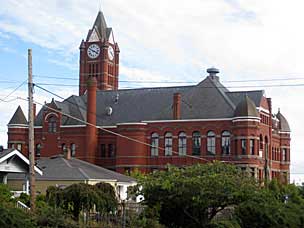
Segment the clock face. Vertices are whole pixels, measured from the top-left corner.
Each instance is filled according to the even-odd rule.
[[[100,53],[100,47],[96,44],[92,44],[88,47],[87,52],[88,56],[93,59],[98,57]]]
[[[110,60],[113,60],[114,58],[114,50],[112,46],[109,46],[108,51],[108,56]]]

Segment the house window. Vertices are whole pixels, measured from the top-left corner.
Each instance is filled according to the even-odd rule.
[[[195,155],[200,155],[201,143],[201,137],[200,132],[196,131],[194,133],[193,131],[192,140],[192,154]]]
[[[172,154],[172,134],[171,132],[167,132],[165,135],[165,156],[171,156]]]
[[[17,146],[17,150],[21,152],[22,150],[22,144],[18,143]]]
[[[105,144],[101,144],[101,157],[106,157],[106,145]]]
[[[62,153],[64,154],[67,150],[66,144],[63,143],[61,146]]]
[[[36,157],[40,157],[41,155],[41,144],[36,144],[35,151],[35,155]]]
[[[222,153],[223,155],[227,155],[230,154],[230,132],[228,131],[223,131],[222,136]]]
[[[114,157],[115,155],[115,145],[113,144],[108,144],[108,149],[109,157]]]
[[[254,145],[254,139],[250,139],[250,146],[249,144],[250,148],[250,154],[253,155],[254,155],[254,148],[255,150]]]
[[[186,155],[186,147],[187,141],[185,132],[180,132],[178,138],[178,143],[179,155]]]
[[[284,148],[282,150],[282,161],[287,161],[287,150],[288,149]]]
[[[57,123],[56,122],[56,118],[53,116],[51,116],[48,120],[48,132],[51,133],[56,133],[57,129],[56,128]]]
[[[158,156],[159,139],[159,135],[157,133],[153,133],[151,136],[151,156]]]
[[[70,146],[71,152],[71,157],[75,157],[76,151],[76,146],[73,142]]]
[[[216,142],[215,133],[213,131],[209,131],[207,134],[207,150],[208,154],[215,155],[216,150],[215,149],[216,144],[214,143]]]
[[[247,154],[246,149],[246,139],[241,139],[241,151],[243,155],[246,155]]]

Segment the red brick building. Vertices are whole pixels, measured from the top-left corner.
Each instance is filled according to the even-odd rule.
[[[107,27],[103,14],[99,12],[95,22],[86,39],[81,42],[80,51],[79,96],[73,95],[61,102],[53,100],[42,108],[36,116],[35,121],[35,134],[36,156],[46,157],[58,154],[69,148],[74,156],[120,172],[124,172],[136,168],[146,172],[156,169],[163,169],[168,163],[180,166],[188,165],[199,162],[218,160],[234,163],[248,170],[258,178],[283,178],[286,182],[289,178],[290,150],[290,129],[287,121],[281,112],[273,113],[271,97],[267,99],[263,90],[231,92],[221,84],[218,75],[219,71],[213,67],[207,70],[208,76],[198,84],[191,86],[127,89],[118,89],[119,61],[119,48],[114,39],[112,28]],[[26,154],[28,150],[27,145],[27,120],[19,106],[8,125],[8,147],[14,147]]]

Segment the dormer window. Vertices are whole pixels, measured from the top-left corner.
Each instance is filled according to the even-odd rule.
[[[48,132],[51,133],[56,133],[57,129],[56,130],[57,126],[56,117],[52,116],[48,119]]]

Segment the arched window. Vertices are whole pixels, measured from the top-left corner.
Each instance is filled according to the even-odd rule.
[[[56,128],[57,124],[56,121],[56,117],[52,116],[48,119],[48,132],[51,133],[56,133],[57,129]]]
[[[36,144],[35,151],[35,155],[36,157],[40,157],[41,155],[41,144]]]
[[[158,156],[159,139],[159,135],[157,133],[153,133],[151,136],[151,156]]]
[[[172,154],[172,134],[171,132],[167,132],[165,135],[165,156],[171,156]]]
[[[201,145],[201,137],[200,132],[196,131],[194,133],[193,131],[192,138],[192,154],[195,155],[200,155]]]
[[[71,157],[75,157],[76,153],[76,146],[73,142],[70,146],[71,152]]]
[[[223,155],[227,155],[230,154],[230,132],[228,131],[224,131],[223,130],[221,139],[222,153]]]
[[[187,140],[185,132],[180,132],[178,138],[178,143],[179,155],[186,155]]]
[[[209,131],[207,134],[207,150],[208,154],[215,155],[215,150],[216,142],[215,144],[216,140],[215,133],[213,131]]]
[[[65,154],[67,150],[66,144],[64,142],[61,146],[62,154]]]

